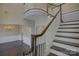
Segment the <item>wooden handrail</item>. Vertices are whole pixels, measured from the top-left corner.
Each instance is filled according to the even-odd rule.
[[[62,17],[62,5],[60,3],[60,21],[63,22]]]
[[[32,41],[31,46],[32,46],[30,51],[26,53],[25,54],[26,51],[23,52],[23,56],[27,55],[33,52],[34,50],[34,46],[35,48],[34,43],[35,39],[36,39],[35,35],[31,35],[31,40],[32,38],[31,43]]]

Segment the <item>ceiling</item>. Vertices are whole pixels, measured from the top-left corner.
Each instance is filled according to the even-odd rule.
[[[25,19],[37,21],[39,18],[40,20],[44,18],[46,19],[47,17],[47,13],[43,11],[39,10],[32,10],[28,11],[28,12],[24,14],[24,17]]]

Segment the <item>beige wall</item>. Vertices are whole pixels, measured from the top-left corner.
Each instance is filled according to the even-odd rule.
[[[66,3],[62,6],[62,10],[64,14],[65,13],[75,10],[79,10],[79,3]],[[60,7],[56,7],[54,10],[51,5],[50,7],[49,5],[49,13],[54,14],[59,8]]]
[[[26,3],[24,6],[24,12],[28,10],[29,9],[33,8],[33,4],[31,3]]]
[[[15,4],[17,3],[13,4],[8,4],[6,3],[1,5],[2,9],[1,11],[2,15],[1,13],[2,16],[0,21],[1,23],[2,24],[23,24],[23,18],[24,8],[22,4],[17,4],[19,3]]]
[[[65,12],[69,11],[67,12],[75,10],[79,10],[79,3],[66,3],[68,4],[64,4],[62,7],[63,12],[67,13]]]
[[[2,4],[0,4],[0,22],[1,24],[2,14]]]
[[[79,10],[79,4],[77,3],[72,3],[70,4],[65,4],[62,6],[63,16],[63,21],[72,21],[79,20],[79,11],[77,11],[74,10]],[[76,12],[73,12],[72,11],[74,11]],[[71,12],[72,12],[73,13],[69,13]]]
[[[40,8],[44,10],[46,10],[46,5],[47,7],[46,3],[34,3],[33,6],[35,8]]]
[[[24,13],[24,9],[23,4],[18,3],[20,4],[16,3],[11,4],[13,3],[2,3],[4,4],[0,4],[0,24],[11,24],[15,25],[13,24],[20,25],[24,25],[24,18],[23,17]],[[2,32],[3,33],[3,36],[1,36],[2,34],[0,34],[0,39],[0,43],[9,42],[19,40],[21,40],[21,33],[16,34],[18,33],[14,30],[14,31],[9,32],[11,31],[4,32],[6,31]],[[1,28],[1,27],[0,26],[0,28]],[[1,32],[0,31],[0,33],[1,33]]]

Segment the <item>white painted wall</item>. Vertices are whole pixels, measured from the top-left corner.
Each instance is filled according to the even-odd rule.
[[[13,42],[11,41],[21,40],[21,35],[13,35],[9,36],[6,36],[0,37],[0,43]]]
[[[35,22],[32,20],[25,19],[24,22],[25,20],[25,26],[26,30],[27,31],[23,32],[23,42],[31,46],[31,34],[34,34],[35,32]]]
[[[27,26],[31,28],[31,31],[33,35],[35,32],[35,21],[26,19],[23,21],[25,21],[25,25],[27,28]]]
[[[27,26],[27,28],[28,28],[26,32],[23,32],[23,42],[31,47],[31,28]]]

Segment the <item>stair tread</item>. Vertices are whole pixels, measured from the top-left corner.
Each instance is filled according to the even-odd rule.
[[[59,37],[55,37],[56,40],[59,40],[69,42],[79,44],[79,40],[67,38]]]
[[[78,47],[79,47],[79,44],[75,43],[69,42],[58,40],[54,40],[53,42],[61,43],[64,44],[73,46]]]
[[[73,21],[65,21],[60,24],[63,24],[74,23],[79,23],[79,20],[75,20]]]
[[[56,46],[69,50],[77,52],[79,52],[79,47],[77,47],[73,46],[60,43],[57,42],[53,42],[53,43],[52,47],[53,45]]]
[[[59,29],[56,31],[64,31],[75,32],[79,32],[79,29]]]
[[[58,56],[70,56],[68,55],[63,53],[54,49],[50,49],[50,52],[57,55]]]
[[[67,26],[58,26],[61,27],[79,27],[79,25],[69,25]]]
[[[79,38],[79,34],[73,33],[61,33],[57,32],[56,35],[67,37],[78,38]]]
[[[68,36],[58,35],[54,35],[57,37],[69,38],[72,39],[78,39],[79,41],[79,37],[72,37]]]
[[[70,23],[72,24],[69,23],[67,24],[60,24],[60,26],[64,26],[73,25],[79,25],[79,23],[72,23],[74,24]]]
[[[62,48],[61,48],[57,46],[52,46],[51,49],[53,49],[63,53],[71,56],[79,56],[79,53],[74,51],[69,50]]]
[[[79,27],[60,27],[57,29],[79,29]]]

